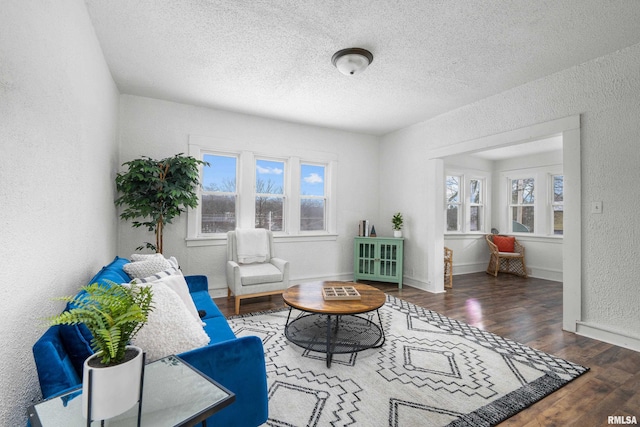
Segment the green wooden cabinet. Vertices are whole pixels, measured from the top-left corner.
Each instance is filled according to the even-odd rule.
[[[402,288],[403,272],[403,238],[356,237],[354,241],[354,281],[363,280],[379,281],[386,282],[397,283],[400,290]]]

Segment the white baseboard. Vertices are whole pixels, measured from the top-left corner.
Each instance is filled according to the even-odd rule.
[[[563,281],[563,272],[560,270],[555,270],[533,266],[528,266],[528,270],[530,270],[528,273],[530,277],[538,278],[552,281],[561,282]]]
[[[216,289],[209,288],[209,290],[208,291],[212,298],[218,298],[225,297],[228,295],[226,286],[225,288],[214,288]]]
[[[474,263],[456,264],[454,261],[453,270],[453,274],[454,276],[458,275],[474,273],[480,272],[484,272],[487,267],[487,262],[479,263]]]
[[[435,291],[433,285],[428,282],[421,281],[411,277],[403,276],[403,287],[406,285],[422,290],[432,293],[442,293],[446,292],[445,290],[439,291]]]
[[[563,271],[549,269],[542,267],[532,266],[528,266],[528,274],[530,277],[543,279],[553,281],[562,282],[563,278]],[[487,267],[487,263],[478,263],[456,264],[454,262],[453,271],[453,276],[481,272],[485,272]]]
[[[609,330],[600,326],[591,323],[578,321],[576,324],[576,333],[583,336],[612,344],[621,347],[640,352],[640,337],[633,337],[614,331]]]

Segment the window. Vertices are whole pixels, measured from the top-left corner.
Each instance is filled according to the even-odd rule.
[[[485,185],[487,178],[485,173],[481,171],[466,171],[470,175],[453,173],[446,175],[445,180],[445,232],[450,233],[459,233],[482,232],[486,229],[485,222]]]
[[[325,170],[325,165],[306,164],[301,162],[300,169],[300,231],[317,231],[326,229],[325,222],[326,211]]]
[[[461,223],[460,217],[461,215],[461,196],[460,192],[461,188],[460,184],[461,180],[461,176],[446,176],[446,202],[445,200],[446,208],[446,231],[450,232],[455,231],[461,231],[460,227]]]
[[[285,172],[285,163],[282,161],[274,161],[259,159],[256,160],[255,205],[255,228],[264,228],[273,231],[284,231],[285,194],[284,192]]]
[[[200,206],[201,211],[200,232],[204,234],[215,233],[223,233],[236,228],[237,206],[237,157],[232,156],[205,154],[202,159],[210,164],[202,169],[202,186]]]
[[[277,238],[302,238],[310,240],[320,240],[335,239],[337,232],[337,212],[334,200],[337,189],[337,156],[330,153],[300,149],[284,154],[276,152],[260,153],[239,149],[244,143],[202,136],[189,135],[189,155],[208,162],[209,166],[202,166],[199,192],[200,202],[196,208],[188,209],[187,224],[187,246],[221,245],[226,238],[226,232],[238,228],[263,228],[271,230]]]
[[[524,178],[522,179],[511,179],[510,194],[510,202],[509,206],[512,232],[519,232],[534,233],[535,199],[535,178]]]
[[[499,230],[505,229],[507,233],[525,233],[529,235],[563,237],[563,210],[564,190],[563,173],[560,165],[550,165],[524,169],[501,172],[500,176],[504,181],[504,191],[500,193],[499,224]]]
[[[483,231],[484,213],[483,190],[482,185],[483,181],[479,179],[471,179],[470,182],[469,205],[469,224],[468,231]]]
[[[552,224],[551,234],[558,235],[563,235],[563,222],[564,200],[564,182],[563,175],[551,175],[552,187],[552,191],[549,193],[552,194],[551,207],[551,226]]]

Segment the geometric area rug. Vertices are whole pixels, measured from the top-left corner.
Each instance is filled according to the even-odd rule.
[[[386,338],[382,347],[351,354],[335,354],[330,368],[326,367],[325,355],[304,349],[288,341],[283,332],[289,309],[284,309],[231,317],[228,322],[237,336],[254,335],[262,339],[265,351],[269,399],[269,418],[265,426],[354,426],[373,427],[456,426],[493,426],[531,405],[586,372],[587,368],[449,318],[387,294],[387,302],[379,310]],[[378,317],[374,312],[363,315],[378,324]],[[300,312],[293,310],[292,319]]]

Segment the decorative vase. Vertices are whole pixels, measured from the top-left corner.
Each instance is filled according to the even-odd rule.
[[[402,237],[402,230],[394,230],[394,237],[398,238]]]
[[[132,351],[137,352],[134,357],[120,364],[112,366],[99,366],[99,360],[101,356],[101,351],[85,359],[83,373],[83,386],[82,401],[83,415],[86,419],[90,415],[91,421],[108,419],[124,412],[133,407],[140,399],[140,392],[142,371],[144,360],[144,354],[141,348],[134,346],[126,346],[127,352]],[[91,390],[89,390],[89,372],[91,372]],[[91,410],[89,415],[89,403],[91,403]]]

